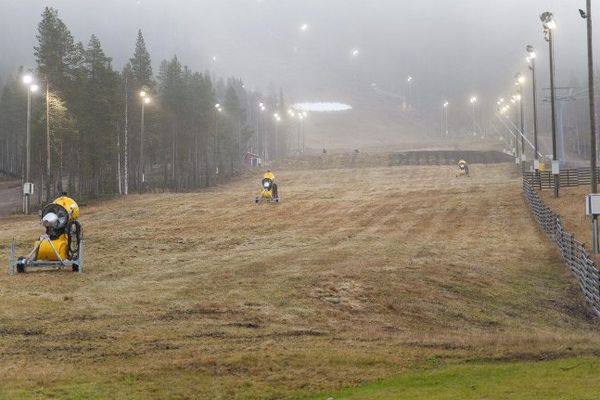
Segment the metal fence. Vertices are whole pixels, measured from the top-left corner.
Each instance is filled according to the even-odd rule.
[[[587,302],[598,316],[600,316],[600,273],[597,266],[585,248],[584,244],[576,240],[575,237],[564,229],[560,220],[560,216],[547,207],[540,198],[535,188],[527,179],[523,179],[523,187],[527,201],[532,212],[539,225],[546,234],[558,247],[562,258],[564,262],[570,269],[577,279],[581,289]]]
[[[565,169],[560,171],[559,178],[559,187],[574,187],[591,184],[591,168],[574,168],[572,169]],[[554,188],[554,178],[551,171],[538,171],[534,172],[523,172],[524,179],[530,182],[535,188],[542,189],[547,189]],[[600,184],[600,167],[598,170],[597,179]]]

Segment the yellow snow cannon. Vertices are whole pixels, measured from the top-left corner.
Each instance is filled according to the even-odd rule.
[[[278,187],[275,181],[275,176],[269,169],[264,175],[261,184],[262,189],[260,194],[255,199],[255,203],[257,204],[265,202],[270,203],[279,203],[280,199],[278,191]]]
[[[14,240],[10,248],[10,273],[24,273],[29,268],[63,269],[70,266],[73,272],[83,272],[83,256],[84,246],[82,225],[78,222],[80,211],[78,204],[64,193],[63,195],[44,207],[40,213],[41,222],[45,229],[45,233],[40,236],[33,249],[27,257],[19,257],[15,259],[14,252]]]
[[[469,168],[467,162],[464,160],[460,160],[458,163],[458,172],[457,177],[466,176],[464,177],[469,177]]]

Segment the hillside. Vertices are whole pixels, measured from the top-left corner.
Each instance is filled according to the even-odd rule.
[[[472,165],[472,179],[456,178],[453,166],[378,167],[361,169],[295,170],[291,166],[276,172],[283,198],[282,204],[255,206],[251,201],[258,187],[259,175],[198,193],[134,196],[84,207],[81,218],[87,239],[86,273],[50,272],[0,277],[0,398],[275,398],[308,396],[420,370],[472,362],[517,361],[594,356],[600,344],[598,326],[582,306],[576,286],[552,247],[534,224],[523,201],[518,178],[508,165]],[[15,237],[20,253],[26,253],[41,229],[35,216],[1,218],[0,250],[6,253],[10,239]]]

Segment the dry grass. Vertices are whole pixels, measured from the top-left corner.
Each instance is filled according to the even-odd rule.
[[[397,374],[409,369],[434,365],[440,360],[536,359],[596,353],[600,342],[598,328],[582,307],[573,282],[546,238],[539,232],[524,205],[518,178],[512,175],[510,166],[472,166],[472,179],[456,178],[454,167],[406,167],[309,171],[276,171],[284,202],[277,206],[252,204],[259,177],[194,194],[133,196],[83,208],[82,217],[87,239],[87,271],[81,275],[65,272],[0,276],[0,394],[77,383],[142,397],[278,398],[340,387]],[[40,229],[36,218],[11,217],[3,219],[0,234],[1,252],[13,235],[24,254]]]
[[[554,198],[554,189],[547,189],[540,192],[543,200],[550,208],[561,216],[561,220],[567,230],[573,234],[577,239],[585,244],[586,248],[591,249],[591,238],[592,222],[591,217],[587,217],[585,213],[585,196],[591,192],[589,186],[583,186],[574,188],[561,188],[559,192],[559,198]]]

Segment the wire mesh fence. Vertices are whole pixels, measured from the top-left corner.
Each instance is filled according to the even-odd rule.
[[[561,222],[560,216],[547,207],[538,195],[533,182],[523,178],[523,187],[527,202],[534,217],[542,229],[550,239],[558,248],[564,262],[570,269],[576,278],[587,302],[597,315],[600,316],[600,273],[596,264],[587,251],[583,243],[577,241],[574,235],[566,231]]]

